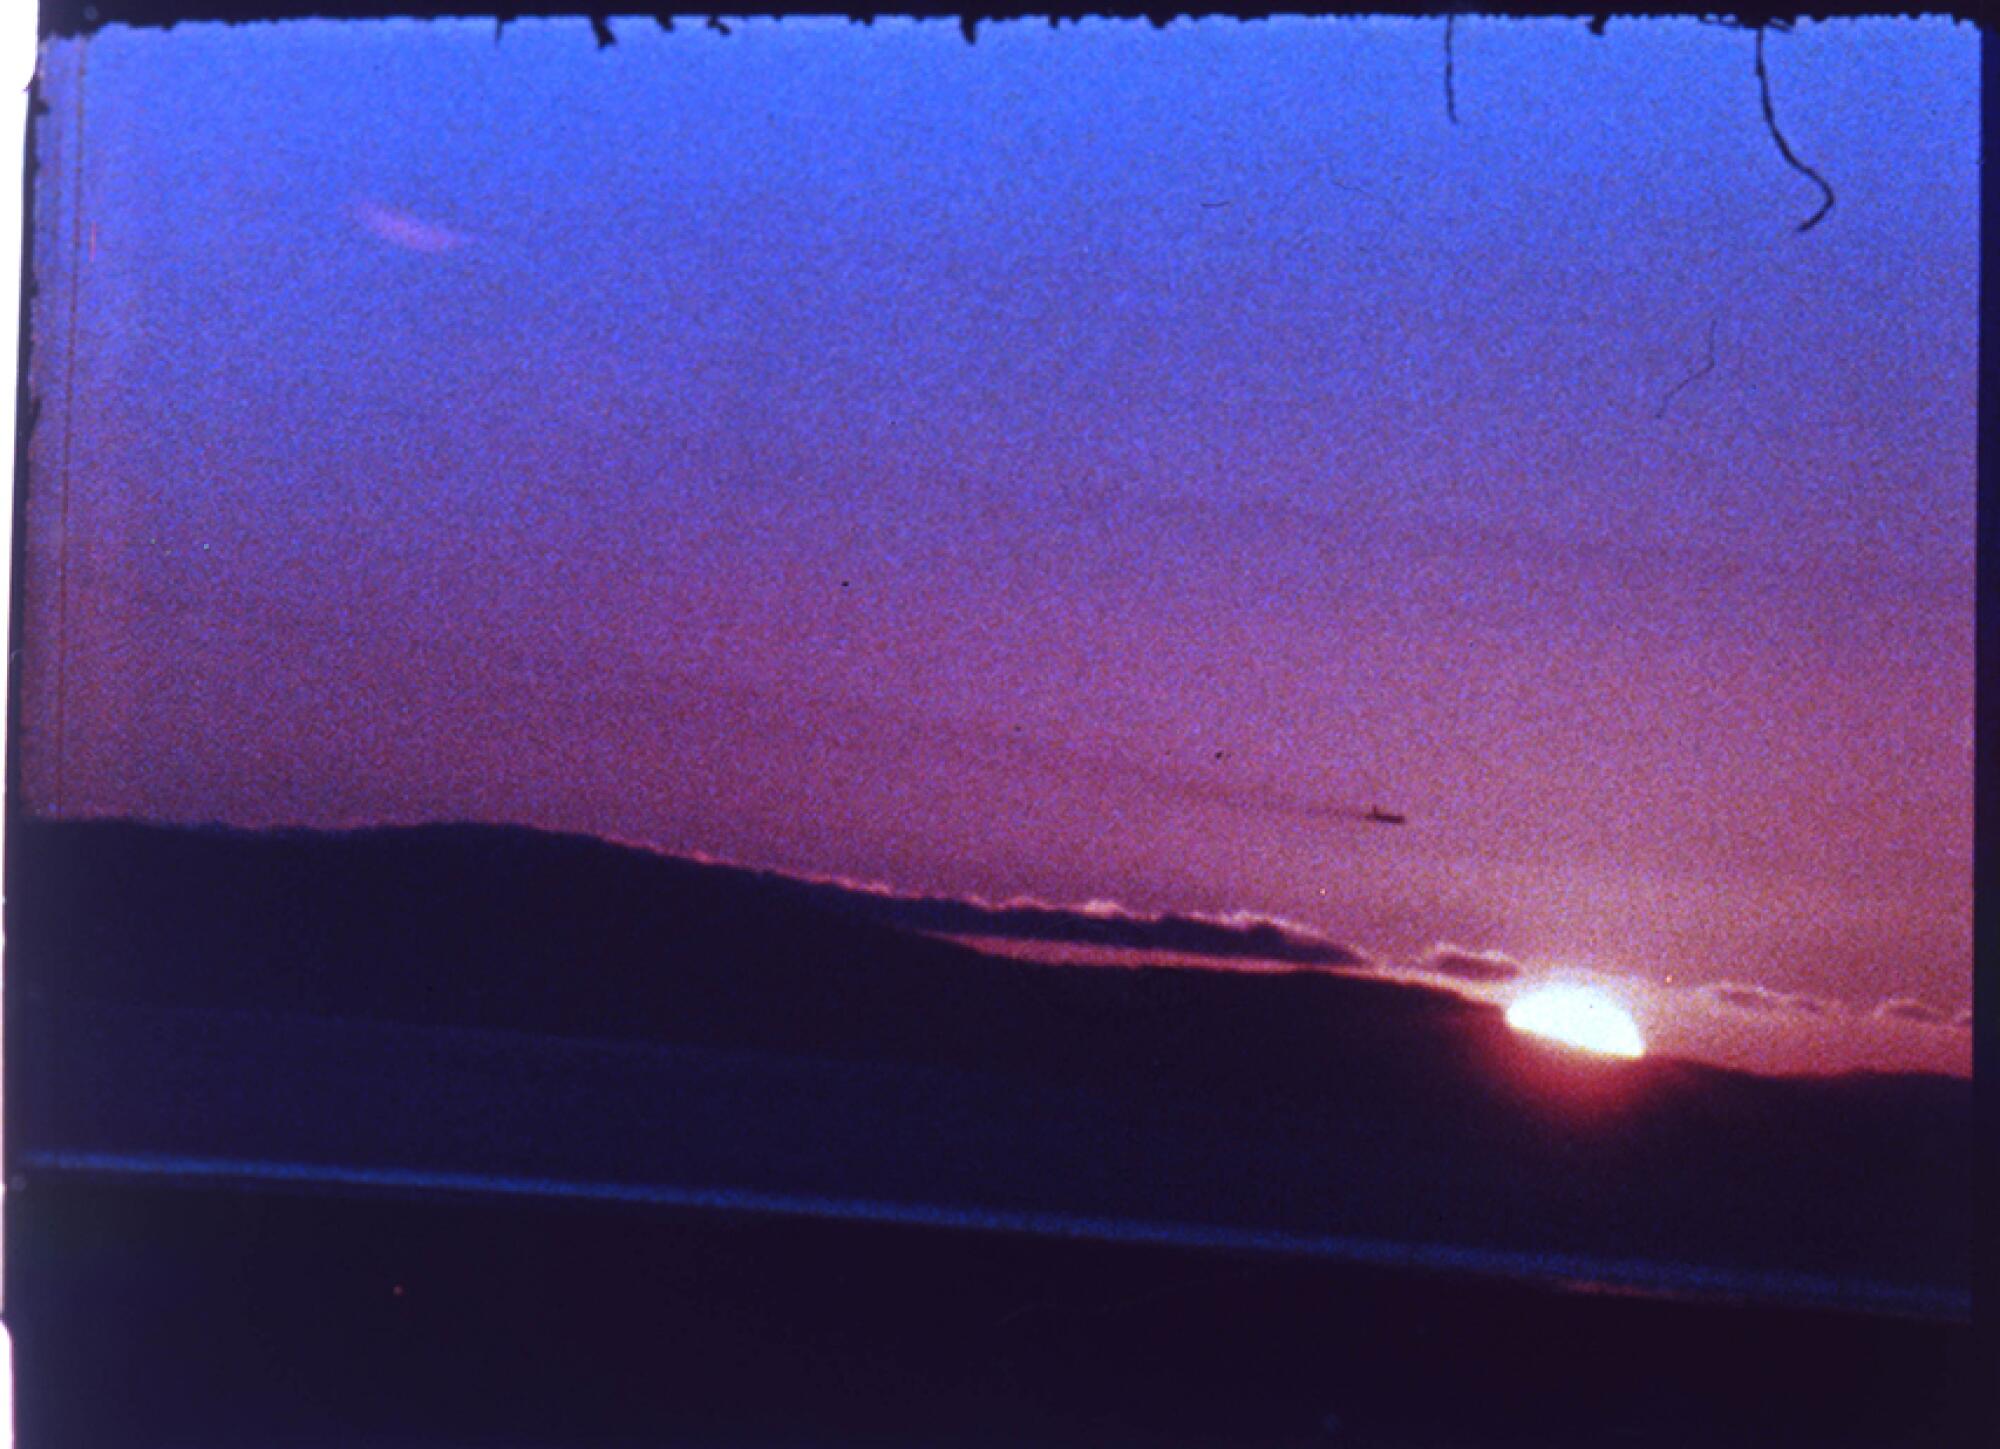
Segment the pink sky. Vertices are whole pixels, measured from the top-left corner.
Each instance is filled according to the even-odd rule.
[[[1945,23],[1814,26],[1771,39],[1793,144],[1838,186],[1839,207],[1807,236],[1792,230],[1817,199],[1771,151],[1739,33],[1682,24],[1480,26],[1461,78],[1462,125],[1442,116],[1428,29],[1297,24],[984,29],[970,48],[949,27],[743,26],[736,35],[636,33],[602,59],[560,26],[285,26],[283,46],[199,25],[51,46],[38,213],[23,789],[40,813],[316,825],[454,818],[524,821],[922,892],[1284,916],[1397,965],[1448,942],[1623,984],[1657,1048],[1775,1069],[1869,1063],[1969,1070],[1970,935],[1977,38]],[[1353,821],[1373,801],[1410,814],[1400,830]],[[1714,329],[1714,374],[1675,392]]]

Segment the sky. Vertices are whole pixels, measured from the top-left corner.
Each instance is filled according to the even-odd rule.
[[[1686,21],[1464,21],[1454,32],[1455,123],[1446,107],[1441,24],[1404,19],[988,24],[785,20],[707,28],[623,21],[602,51],[584,21],[195,24],[46,44],[39,132],[23,788],[32,812],[273,826],[479,819],[569,829],[918,895],[1278,919],[1394,966],[1464,951],[1621,984],[1657,1046],[1773,1071],[1876,1063],[1969,1072],[1978,114],[1976,31],[1944,21],[1836,21],[1768,36],[1771,101],[1787,143],[1835,192],[1831,212],[1764,126],[1750,33]],[[1373,804],[1409,815],[1403,828],[1357,820]]]

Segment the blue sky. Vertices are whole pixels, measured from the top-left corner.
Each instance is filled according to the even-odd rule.
[[[106,32],[47,50],[36,384],[44,406],[30,569],[40,609],[26,748],[32,802],[49,811],[302,824],[470,816],[577,828],[907,888],[1285,914],[1376,951],[1415,952],[1440,939],[1661,978],[1743,979],[1855,1001],[1901,992],[1955,1006],[1968,998],[1978,92],[1976,32],[1940,21],[1817,24],[1768,39],[1773,99],[1789,142],[1837,191],[1829,217],[1762,124],[1749,33],[1682,22],[1460,24],[1455,127],[1445,115],[1440,25],[1396,20],[982,26],[784,21],[709,30],[625,21],[602,53],[584,23],[318,23]],[[1328,815],[1379,799],[1416,819],[1393,840]]]

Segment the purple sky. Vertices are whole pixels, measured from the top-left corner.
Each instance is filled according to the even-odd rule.
[[[1397,21],[982,26],[786,21],[711,31],[627,22],[602,54],[583,23],[298,24],[107,32],[46,50],[38,207],[25,790],[39,812],[318,825],[450,817],[526,821],[924,892],[1284,915],[1390,961],[1448,942],[1664,988],[1735,983],[1829,1003],[1865,1056],[1966,1069],[1966,1033],[1869,1015],[1899,997],[1949,1017],[1969,1005],[1977,140],[1977,33],[1945,22],[1811,25],[1767,42],[1774,103],[1790,144],[1838,193],[1829,217],[1763,128],[1748,33],[1687,23],[1464,22],[1455,38],[1458,126],[1445,116],[1440,25]],[[1784,1046],[1776,1009],[1699,1019],[1691,993],[1649,1025],[1687,1049],[1780,1066],[1842,1058],[1838,1042]],[[1413,817],[1400,831],[1346,818],[1376,800]]]

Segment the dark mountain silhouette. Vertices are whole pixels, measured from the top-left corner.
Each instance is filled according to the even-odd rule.
[[[681,1182],[781,1194],[1467,1248],[1587,1279],[1601,1262],[1656,1265],[1626,1277],[1644,1287],[1785,1297],[1853,1284],[1855,1301],[1949,1307],[1970,1282],[1970,1084],[1932,1076],[1768,1079],[1671,1060],[1587,1060],[1509,1032],[1494,1009],[1425,987],[1307,968],[1272,973],[1046,965],[1003,959],[888,923],[866,893],[566,836],[478,825],[271,834],[95,822],[21,824],[11,851],[7,971],[15,1015],[15,1146],[29,1165],[111,1154],[349,1164],[589,1182]]]

